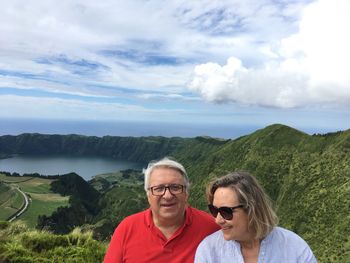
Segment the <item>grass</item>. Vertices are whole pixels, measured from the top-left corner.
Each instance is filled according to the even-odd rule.
[[[50,186],[51,185],[46,182],[47,183],[40,183],[36,182],[37,178],[34,179],[26,182],[20,183],[18,184],[22,190],[23,191],[29,193],[33,193],[44,194],[51,193]],[[51,184],[51,181],[50,182]]]
[[[16,189],[12,187],[8,187],[6,192],[2,190],[0,197],[1,197],[0,212],[0,220],[5,220],[12,215],[18,210],[21,208],[24,203],[24,200],[22,194]]]
[[[91,179],[89,183],[97,190],[101,192],[105,191],[109,188],[113,187],[113,185],[123,184],[124,186],[128,186],[143,185],[143,176],[139,170],[128,169],[128,170],[121,171],[117,172],[101,174],[94,176],[92,180]]]
[[[67,206],[68,204],[68,197],[63,197],[59,195],[55,195],[58,197],[51,200],[49,200],[47,195],[40,196],[39,194],[34,195],[31,195],[32,201],[28,210],[20,216],[21,220],[25,222],[29,227],[35,227],[37,223],[37,219],[39,215],[51,215],[58,207],[63,206]],[[54,195],[56,194],[51,194]]]
[[[20,221],[12,222],[12,223],[0,222],[0,262],[56,262],[69,263],[84,262],[89,263],[102,262],[107,246],[108,244],[96,241],[92,237],[92,232],[87,231],[83,232],[78,228],[69,234],[65,235],[54,235],[49,232],[30,229]]]
[[[11,193],[10,189],[11,190],[10,186],[8,186],[8,185],[4,183],[0,183],[0,206],[1,206],[6,203],[9,199],[10,197],[11,199]]]
[[[23,195],[16,189],[14,189],[15,195],[14,199],[13,197],[12,207],[18,210],[23,206],[24,202]]]
[[[7,182],[1,184],[0,193],[1,200],[8,200],[0,205],[0,220],[6,220],[11,215],[21,208],[24,202],[23,196],[14,188],[19,186],[21,190],[30,196],[31,201],[28,209],[18,218],[25,222],[30,227],[35,227],[37,223],[37,219],[39,215],[51,215],[59,206],[67,206],[68,204],[69,197],[64,197],[58,194],[52,193],[51,186],[52,179],[48,179],[33,177],[10,177],[0,174],[0,182]]]
[[[2,181],[8,183],[16,183],[26,181],[32,178],[33,177],[23,177],[7,176],[3,174],[0,174],[0,181]]]

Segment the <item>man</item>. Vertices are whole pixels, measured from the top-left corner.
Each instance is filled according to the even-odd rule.
[[[130,216],[126,218],[119,224],[114,233],[104,259],[104,263],[128,263],[141,262],[164,263],[176,262],[180,263],[193,262],[196,249],[198,245],[203,238],[219,229],[210,215],[204,212],[191,207],[187,203],[189,195],[189,181],[184,167],[179,163],[168,158],[163,158],[162,160],[150,163],[144,172],[145,176],[145,188],[147,195],[150,208],[144,211]]]

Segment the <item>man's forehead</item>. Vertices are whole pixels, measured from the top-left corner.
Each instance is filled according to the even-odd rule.
[[[153,172],[157,170],[158,171],[162,170],[166,171],[167,170],[171,170],[176,172],[180,174],[181,175],[182,175],[182,171],[174,167],[164,166],[156,166],[158,167],[154,167],[151,174],[155,173]]]
[[[158,166],[160,167],[155,167],[152,171],[150,175],[150,180],[166,179],[165,178],[166,176],[170,174],[175,177],[177,177],[183,180],[185,180],[181,171],[175,168],[163,166]]]

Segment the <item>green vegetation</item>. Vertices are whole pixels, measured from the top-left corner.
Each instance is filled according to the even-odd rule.
[[[191,205],[206,210],[206,202],[204,194],[206,185],[211,179],[231,171],[240,170],[248,171],[256,176],[273,200],[281,225],[296,232],[306,240],[313,250],[319,262],[349,262],[350,258],[350,130],[322,135],[309,135],[286,126],[276,124],[234,140],[222,140],[208,137],[184,138],[145,137],[140,138],[107,136],[102,138],[71,135],[64,136],[56,135],[25,134],[18,136],[0,136],[0,152],[3,156],[20,153],[32,154],[39,153],[52,153],[88,155],[90,154],[113,157],[127,160],[147,162],[168,155],[173,156],[186,166],[192,184],[190,200]],[[52,214],[41,218],[40,227],[50,229],[57,233],[68,233],[78,226],[92,230],[94,237],[103,240],[109,238],[117,224],[126,216],[144,209],[148,206],[144,191],[140,171],[129,171],[98,176],[88,183],[76,175],[71,175],[56,181],[52,185],[53,190],[70,197],[69,201],[70,207],[60,208]],[[7,195],[9,190],[8,183],[0,187],[0,194]],[[33,191],[46,192],[47,188],[39,186],[25,189]]]
[[[149,160],[156,159],[162,156],[168,155],[176,151],[176,149],[181,148],[186,144],[186,141],[192,139],[156,137],[128,137],[106,136],[101,138],[92,136],[90,137],[79,135],[53,135],[31,134],[23,134],[16,136],[9,136],[11,135],[0,136],[0,156],[7,156],[15,154],[58,154],[81,155],[98,155],[111,157],[122,160],[144,161],[148,162]]]
[[[91,223],[98,210],[98,202],[100,195],[98,191],[96,190],[77,174],[73,173],[69,173],[61,176],[56,180],[51,183],[51,190],[64,196],[69,196],[69,207],[60,207],[49,216],[43,215],[38,217],[38,223],[37,227],[41,229],[48,229],[56,233],[68,233],[78,226]]]
[[[350,219],[349,215],[350,197],[350,130],[333,134],[311,136],[282,125],[273,125],[249,135],[227,143],[213,154],[206,156],[203,160],[196,162],[178,158],[188,167],[192,182],[195,182],[192,191],[191,203],[196,206],[204,208],[206,200],[197,193],[203,193],[209,178],[223,175],[229,171],[240,170],[249,171],[257,177],[274,201],[281,225],[298,233],[309,243],[320,262],[347,262],[345,255],[349,253],[348,244],[350,237]]]
[[[45,231],[31,230],[25,224],[18,222],[9,224],[5,222],[0,222],[0,262],[6,262],[10,263],[15,262],[26,262],[30,263],[35,262],[43,263],[46,262],[59,262],[68,263],[85,262],[89,263],[102,262],[107,245],[104,243],[98,242],[92,238],[92,232],[83,232],[78,228],[66,235],[55,235]]]
[[[38,221],[38,216],[42,215],[49,216],[60,207],[64,207],[68,206],[68,202],[69,198],[67,197],[63,197],[57,194],[30,194],[31,200],[29,209],[20,216],[21,220],[25,222],[29,227],[36,228]]]
[[[24,192],[33,193],[44,194],[49,193],[51,192],[50,187],[50,183],[52,182],[48,182],[44,183],[40,183],[36,185],[32,185],[28,183],[21,183],[19,184],[21,188]],[[34,179],[37,180],[37,178]],[[44,180],[46,180],[45,178]]]
[[[64,207],[68,205],[68,197],[64,197],[59,194],[55,194],[50,190],[51,184],[54,180],[34,177],[18,177],[6,176],[0,173],[0,198],[1,202],[0,209],[0,220],[6,220],[24,205],[24,199],[21,193],[17,190],[17,186],[28,195],[31,201],[29,208],[19,218],[31,227],[36,227],[39,215],[50,215],[60,207]]]
[[[21,208],[24,203],[23,197],[22,196],[20,192],[14,187],[0,181],[0,220],[6,220],[18,210]]]
[[[92,179],[88,183],[100,192],[105,192],[109,189],[115,186],[128,186],[143,185],[143,174],[138,170],[128,169],[126,170],[120,171],[115,173],[111,173],[101,174],[96,176]]]
[[[101,239],[108,239],[112,233],[117,224],[119,224],[125,217],[130,215],[141,211],[148,207],[148,203],[146,197],[145,191],[142,185],[139,184],[134,186],[118,186],[114,187],[104,194],[99,201],[100,210],[98,214],[94,220],[95,223],[93,227],[96,238]]]

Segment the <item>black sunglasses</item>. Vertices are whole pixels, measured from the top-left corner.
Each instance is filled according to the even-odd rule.
[[[217,217],[218,213],[226,220],[232,220],[233,216],[234,209],[235,210],[239,208],[243,208],[244,206],[243,204],[232,207],[220,207],[218,208],[214,206],[211,204],[209,204],[208,207],[210,212],[213,216],[215,218]]]

